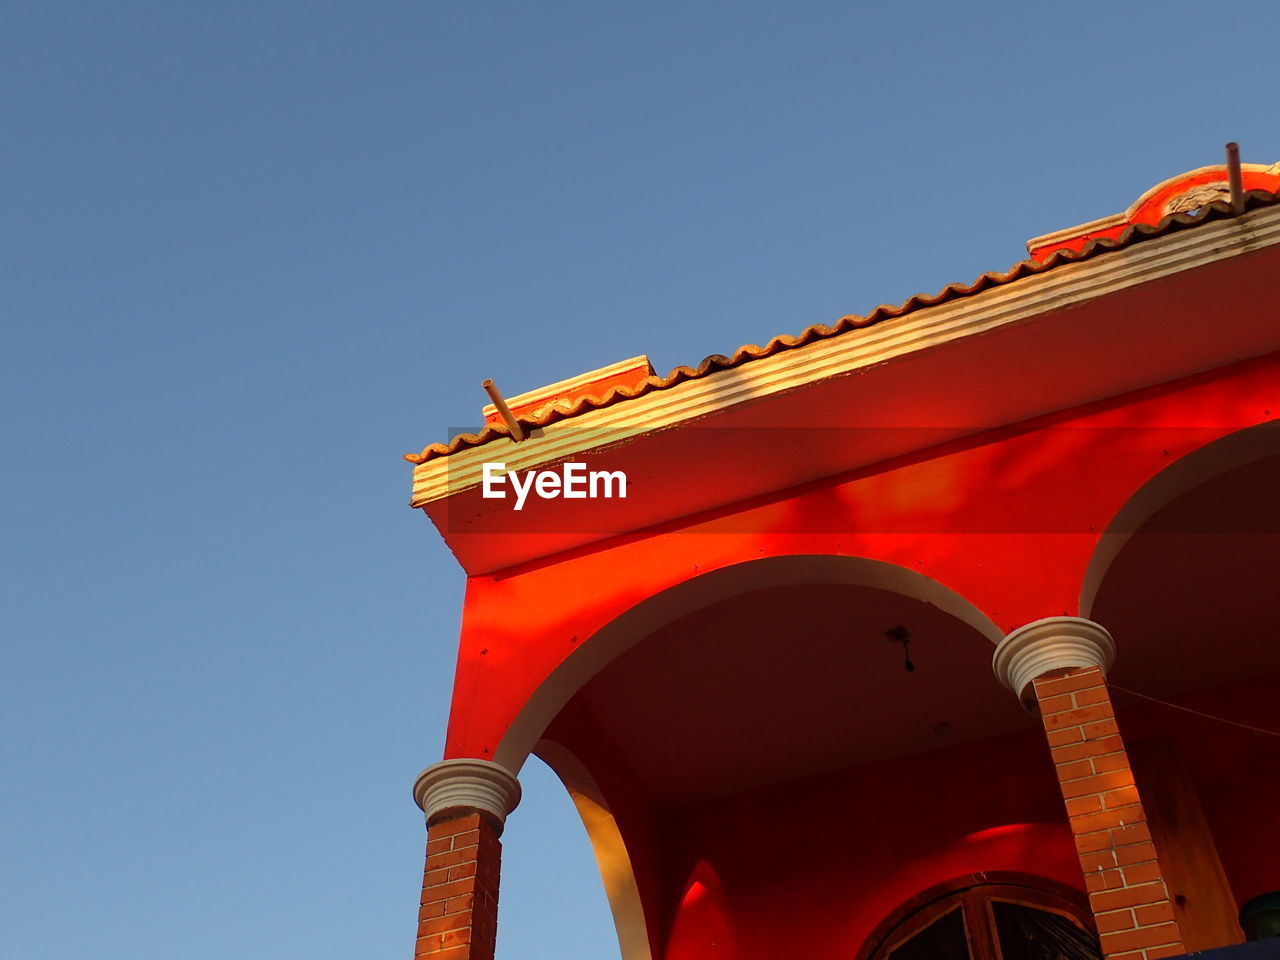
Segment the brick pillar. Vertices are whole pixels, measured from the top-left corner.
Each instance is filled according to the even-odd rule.
[[[415,957],[430,957],[436,960],[493,960],[496,940],[498,891],[501,847],[497,832],[481,813],[470,813],[435,823],[429,829]]]
[[[501,765],[485,760],[453,759],[436,764],[421,773],[414,785],[414,799],[425,813],[428,826],[426,858],[414,957],[435,960],[494,960],[501,853],[500,835],[507,815],[519,802],[520,790],[517,779]]]
[[[1106,960],[1157,960],[1186,952],[1125,747],[1117,726],[1104,674],[1116,656],[1114,641],[1102,626],[1079,617],[1054,617],[1034,622],[1012,632],[998,645],[993,664],[998,677],[1042,718]]]
[[[1071,669],[1063,673],[1036,678],[1033,683],[1104,952],[1108,960],[1157,960],[1186,952],[1125,747],[1119,733],[1103,671],[1097,666]]]

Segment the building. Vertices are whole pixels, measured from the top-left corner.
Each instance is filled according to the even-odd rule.
[[[643,356],[488,408],[486,428],[414,454],[413,504],[432,519],[468,575],[446,755],[414,784],[429,827],[417,957],[481,959],[493,957],[501,825],[518,800],[520,765],[535,751],[569,788],[595,848],[625,960],[881,960],[1094,957],[1151,960],[1240,942],[1274,932],[1280,876],[1280,424],[1280,165],[1198,169],[1159,184],[1121,214],[1030,241],[1030,259],[979,280],[656,376]]]

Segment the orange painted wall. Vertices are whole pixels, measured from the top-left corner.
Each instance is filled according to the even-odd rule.
[[[1272,419],[1280,407],[1280,356],[1275,355],[949,446],[915,458],[792,490],[770,502],[746,504],[736,510],[531,566],[468,580],[446,756],[491,758],[510,724],[539,685],[567,657],[610,621],[664,590],[709,571],[764,557],[811,553],[866,557],[893,563],[928,576],[968,598],[1005,630],[1045,616],[1076,613],[1084,570],[1107,523],[1136,490],[1168,464],[1224,435]],[[857,516],[858,529],[832,524],[832,516]]]
[[[918,571],[968,598],[1005,630],[1044,616],[1075,613],[1084,570],[1109,520],[1145,482],[1178,458],[1223,436],[1273,418],[1280,405],[1280,357],[1272,356],[796,490],[774,499],[523,568],[469,580],[446,756],[492,757],[509,725],[545,678],[604,626],[660,592],[704,573],[762,557],[812,553],[867,557]],[[1016,871],[1042,875],[1080,889],[1082,880],[1042,736],[1038,731],[861,768],[792,786],[673,812],[655,810],[635,789],[634,775],[611,766],[609,745],[564,729],[552,731],[586,763],[609,797],[628,843],[660,960],[735,957],[744,960],[851,958],[875,924],[900,903],[929,886],[975,871]],[[1197,722],[1122,704],[1121,731],[1138,738],[1174,732],[1185,753],[1238,900],[1280,886],[1275,870],[1274,799],[1280,792],[1275,743],[1245,745]],[[1209,713],[1263,700],[1263,695],[1224,691],[1203,697]],[[862,530],[832,529],[832,515],[860,517]]]
[[[509,725],[544,679],[603,627],[660,592],[713,570],[764,557],[811,553],[867,557],[921,572],[971,600],[1005,631],[1039,617],[1075,613],[1084,572],[1107,523],[1141,486],[1180,457],[1233,432],[1273,419],[1280,406],[1280,356],[1271,356],[792,491],[777,498],[515,570],[469,580],[446,756],[492,757]],[[659,960],[852,959],[870,931],[899,904],[930,886],[977,871],[1034,873],[1079,889],[1083,883],[1042,732],[1034,730],[874,765],[675,811],[656,810],[590,721],[569,712],[547,734],[580,756],[605,791],[628,844]],[[1237,901],[1280,886],[1280,829],[1273,813],[1280,790],[1280,740],[1117,697],[1121,731],[1131,741],[1158,736],[1175,740],[1195,782]],[[1276,676],[1188,697],[1189,706],[1277,730]],[[832,529],[831,516],[854,514],[864,523],[863,530]]]

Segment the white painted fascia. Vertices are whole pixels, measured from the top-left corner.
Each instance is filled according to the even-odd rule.
[[[502,461],[508,471],[522,471],[547,465],[715,414],[747,401],[778,395],[925,349],[951,344],[1166,276],[1245,254],[1280,242],[1280,207],[1265,207],[1236,218],[1201,225],[1077,263],[1068,264],[972,295],[799,347],[536,429],[529,438],[518,444],[505,437],[415,466],[411,505],[418,508],[480,485],[484,462]]]

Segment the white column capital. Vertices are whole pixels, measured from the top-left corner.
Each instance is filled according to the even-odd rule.
[[[1025,703],[1034,704],[1034,695],[1024,696],[1027,688],[1033,680],[1047,673],[1064,669],[1097,666],[1105,674],[1115,659],[1116,649],[1114,640],[1106,629],[1093,621],[1078,617],[1060,616],[1034,621],[1012,631],[998,644],[993,659],[993,668],[997,678]]]
[[[478,812],[486,816],[500,833],[507,815],[518,805],[521,795],[520,784],[516,777],[502,765],[487,760],[462,758],[441,761],[423,770],[416,778],[413,789],[414,800],[424,812],[428,826],[447,818],[446,814],[462,810]]]

